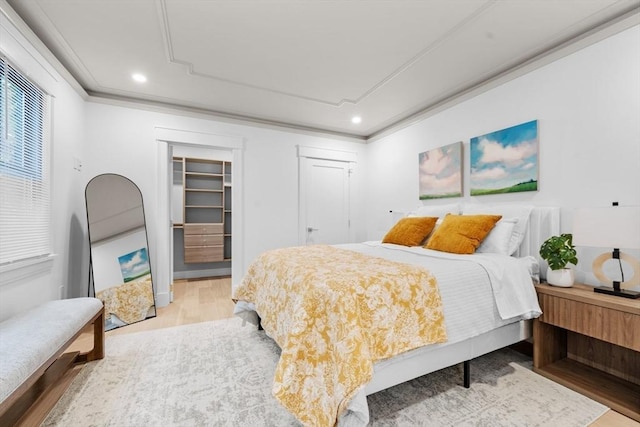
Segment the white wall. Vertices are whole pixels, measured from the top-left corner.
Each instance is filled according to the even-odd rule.
[[[0,37],[0,48],[10,60],[52,96],[52,127],[51,131],[52,147],[50,155],[52,163],[51,176],[52,180],[51,197],[52,219],[52,250],[55,255],[51,268],[34,273],[32,268],[14,270],[3,274],[0,281],[0,320],[49,300],[57,299],[71,295],[86,295],[88,283],[88,265],[86,256],[88,245],[86,241],[86,216],[84,204],[84,189],[80,173],[74,170],[74,157],[81,157],[84,141],[84,100],[33,47],[31,43],[23,34],[29,32],[24,28],[16,28],[13,23],[21,24],[20,20],[3,0],[0,4],[0,15],[2,30]]]
[[[155,128],[175,129],[198,133],[235,136],[244,140],[243,161],[243,177],[234,177],[234,189],[242,179],[244,198],[244,212],[234,212],[234,216],[243,214],[244,232],[244,242],[240,242],[245,269],[257,255],[267,249],[298,245],[298,168],[297,145],[320,147],[357,152],[359,159],[363,159],[366,145],[362,143],[222,122],[204,118],[198,118],[113,105],[90,102],[86,104],[86,135],[83,179],[85,183],[97,174],[109,172],[124,175],[136,183],[142,191],[146,213],[151,262],[154,280],[163,275],[158,273],[159,268],[168,268],[169,261],[154,259],[158,251],[158,228],[170,225],[158,223],[157,216],[158,209],[165,209],[159,205],[158,166],[160,153]],[[356,191],[352,198],[352,222],[357,240],[364,240],[366,233],[364,215],[360,208],[365,204],[363,191]],[[359,164],[354,177],[356,190],[363,187],[364,164]],[[157,293],[169,292],[161,283]],[[242,277],[234,277],[234,282],[238,282]],[[240,260],[233,259],[234,265]]]
[[[571,231],[571,208],[585,206],[604,206],[615,200],[625,205],[640,205],[640,29],[635,27],[367,145],[343,140],[192,117],[178,113],[150,111],[124,106],[85,102],[82,91],[76,91],[35,51],[26,38],[17,37],[23,56],[40,64],[23,66],[27,72],[35,75],[38,67],[44,67],[54,79],[48,90],[54,95],[52,169],[52,230],[55,258],[51,270],[8,283],[4,275],[0,284],[0,320],[47,300],[70,296],[86,295],[88,272],[88,249],[83,188],[93,176],[107,172],[123,174],[138,184],[144,196],[145,209],[149,214],[149,241],[151,258],[157,248],[157,229],[170,226],[156,221],[161,183],[157,182],[160,157],[155,127],[234,136],[244,140],[244,229],[243,256],[246,265],[264,250],[298,244],[298,161],[295,148],[300,145],[358,152],[351,219],[357,241],[380,238],[392,223],[389,210],[406,211],[418,206],[417,156],[419,152],[458,141],[465,142],[465,192],[468,193],[468,141],[472,137],[534,119],[539,120],[540,152],[539,192],[463,198],[465,202],[481,203],[527,201],[537,205],[557,205],[562,207],[562,231]],[[21,27],[18,31],[33,37],[4,0],[0,0],[0,9]],[[583,272],[589,269],[591,254],[581,259],[579,279],[591,279]],[[82,172],[73,170],[74,157],[83,162]],[[3,34],[0,45],[4,51],[10,39]],[[160,265],[152,259],[155,276]],[[445,203],[455,199],[428,202]],[[3,21],[3,30],[10,25]]]
[[[561,231],[571,233],[572,209],[577,207],[606,206],[617,200],[622,205],[640,205],[640,27],[636,26],[437,114],[368,145],[367,150],[367,170],[374,171],[367,178],[368,239],[380,239],[392,223],[389,210],[405,212],[418,206],[418,153],[458,141],[464,141],[464,197],[425,202],[424,204],[441,204],[461,201],[469,203],[528,202],[535,205],[561,206]],[[539,120],[539,192],[533,192],[474,197],[469,197],[469,140],[473,137],[535,119]],[[589,273],[594,251],[579,250],[580,259],[577,279],[596,284],[595,279]]]

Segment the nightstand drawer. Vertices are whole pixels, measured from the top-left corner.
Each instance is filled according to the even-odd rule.
[[[640,352],[640,316],[631,313],[615,310],[610,308],[545,294],[539,294],[539,300],[543,313],[539,320],[546,323],[624,347]]]

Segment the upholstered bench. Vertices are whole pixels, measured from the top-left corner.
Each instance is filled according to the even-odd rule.
[[[74,298],[48,302],[28,311],[12,317],[0,323],[0,426],[13,426],[46,391],[75,364],[104,358],[104,310],[102,302],[95,298]],[[89,324],[93,324],[93,350],[83,353],[77,352],[63,353],[83,331]]]

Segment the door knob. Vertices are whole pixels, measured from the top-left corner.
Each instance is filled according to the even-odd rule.
[[[312,233],[310,232],[317,231],[319,230],[316,228],[311,227],[307,227],[307,232]]]

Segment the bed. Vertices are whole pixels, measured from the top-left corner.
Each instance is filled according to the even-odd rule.
[[[305,425],[365,426],[369,420],[366,396],[437,370],[465,362],[465,383],[469,377],[469,361],[484,354],[529,338],[531,334],[530,320],[540,315],[533,283],[538,280],[542,262],[537,250],[546,238],[559,232],[559,209],[531,207],[516,252],[511,256],[493,253],[478,253],[471,255],[460,255],[413,247],[377,242],[335,245],[331,249],[318,247],[300,253],[314,264],[314,268],[329,272],[338,268],[349,268],[337,261],[340,257],[349,256],[375,259],[396,277],[398,283],[422,281],[424,289],[434,277],[439,299],[425,316],[433,321],[428,333],[414,333],[417,325],[410,316],[393,312],[394,324],[405,324],[402,329],[389,332],[380,340],[385,350],[372,356],[371,373],[365,372],[354,386],[345,387],[331,377],[358,376],[362,363],[347,359],[348,367],[333,371],[316,372],[318,364],[305,364],[305,357],[313,357],[315,343],[324,341],[299,341],[300,334],[319,334],[288,327],[287,323],[295,313],[290,307],[306,303],[294,300],[299,296],[294,296],[272,316],[269,311],[297,287],[304,273],[296,270],[295,248],[288,248],[257,269],[261,271],[258,282],[266,282],[273,278],[283,290],[275,291],[271,300],[260,303],[260,298],[248,292],[245,282],[234,290],[235,297],[240,297],[235,310],[236,314],[254,323],[260,318],[272,318],[271,324],[263,324],[266,332],[283,350],[274,382],[274,396]],[[343,293],[326,300],[326,312],[329,305],[347,316],[353,316],[354,304]],[[331,352],[329,365],[345,362],[332,360],[345,354],[362,353],[361,349],[353,349],[354,341],[340,341]],[[431,292],[417,298],[413,288],[407,304],[416,303],[420,306],[434,298]],[[385,340],[396,335],[401,342],[393,353],[383,352],[390,346]],[[281,391],[292,384],[294,377],[310,384],[293,387],[288,397]],[[316,395],[325,393],[332,398],[338,393],[337,404],[330,405]],[[460,213],[474,214],[474,208],[460,208]],[[410,275],[420,273],[412,268],[430,273],[426,277]],[[329,262],[333,266],[325,266],[321,259],[331,260],[331,256],[339,257]],[[314,325],[319,322],[326,329],[325,321],[312,320]],[[407,267],[399,272],[393,269],[399,265]],[[340,319],[334,327],[340,329],[343,323]],[[312,383],[315,374],[320,383]],[[376,330],[369,333],[376,340]],[[317,357],[327,359],[326,354],[322,353]],[[346,274],[346,281],[355,279]],[[289,272],[296,276],[287,278]]]

